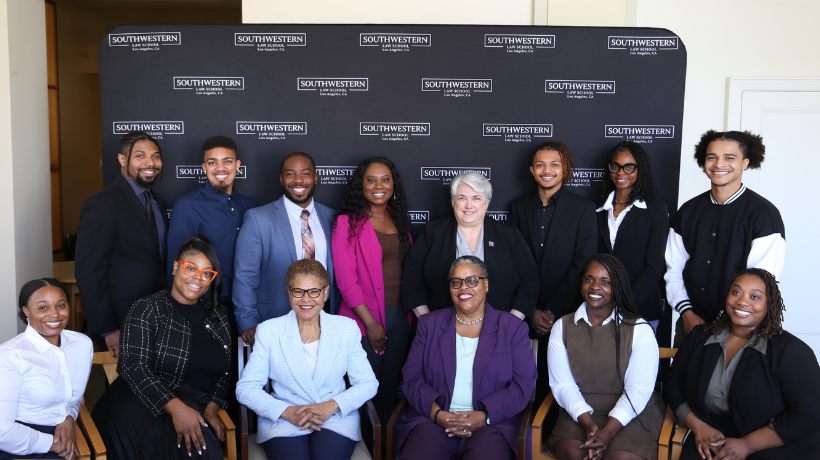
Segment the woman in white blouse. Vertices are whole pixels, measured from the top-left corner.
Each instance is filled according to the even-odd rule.
[[[29,324],[25,331],[0,346],[0,460],[15,459],[50,459],[61,458],[72,459],[78,455],[74,437],[74,424],[89,376],[93,352],[92,342],[85,335],[65,329],[69,316],[68,294],[64,286],[54,279],[44,278],[26,283],[21,290],[19,298],[20,318]]]
[[[608,254],[597,254],[585,260],[570,305],[580,305],[575,313],[566,315],[554,325],[549,342],[548,354],[550,387],[561,410],[549,442],[559,460],[603,459],[614,460],[657,459],[657,442],[663,419],[663,404],[659,394],[654,391],[658,367],[659,352],[652,328],[637,312],[626,270],[618,259]]]

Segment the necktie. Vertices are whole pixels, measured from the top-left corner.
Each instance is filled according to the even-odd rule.
[[[302,226],[301,230],[302,240],[302,257],[305,259],[315,259],[315,249],[313,235],[308,222],[309,211],[303,210],[301,214]]]
[[[150,191],[146,190],[143,193],[145,204],[145,208],[149,222],[155,226],[155,218],[152,207]]]

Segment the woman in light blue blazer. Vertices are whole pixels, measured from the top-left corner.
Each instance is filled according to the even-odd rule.
[[[292,311],[284,316],[265,321],[257,327],[254,348],[236,388],[237,400],[259,415],[257,442],[261,444],[269,460],[322,458],[349,460],[356,442],[362,439],[358,409],[376,394],[378,383],[361,345],[361,333],[355,321],[349,318],[323,313],[322,308],[329,294],[329,277],[321,263],[311,259],[302,259],[293,263],[287,271],[286,279]],[[273,390],[270,395],[262,389],[270,378]],[[344,378],[347,373],[352,387],[346,388]]]

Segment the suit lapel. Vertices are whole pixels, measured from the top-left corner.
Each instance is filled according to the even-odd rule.
[[[499,313],[487,305],[485,315],[484,324],[481,330],[473,366],[473,389],[479,388],[484,373],[489,362],[497,341],[497,334]],[[477,396],[479,392],[474,390],[473,393],[473,408],[479,407]]]
[[[710,382],[715,368],[719,359],[723,352],[723,349],[719,343],[713,343],[705,346],[703,370],[700,374],[700,380],[698,384],[698,401],[705,401],[708,388]]]
[[[631,228],[636,225],[637,221],[643,217],[643,213],[648,212],[648,210],[633,206],[625,216],[619,227],[616,237],[616,247],[623,238],[628,238],[632,237]]]
[[[320,401],[318,392],[312,378],[308,373],[307,365],[295,313],[288,313],[289,317],[283,334],[279,338],[284,357],[294,379],[302,388],[307,395],[316,402]]]
[[[445,371],[445,375],[448,391],[448,400],[451,400],[455,382],[455,377],[457,361],[456,357],[455,330],[455,309],[452,309],[448,315],[448,320],[441,324],[440,326],[444,331],[439,338],[439,348]]]
[[[137,219],[143,227],[143,232],[149,239],[157,255],[159,255],[159,239],[156,226],[152,226],[150,222],[141,198],[137,196],[126,178],[121,175],[116,178],[118,188],[122,191],[124,198],[130,209],[135,215]]]
[[[596,212],[598,221],[598,229],[601,236],[606,245],[607,250],[609,254],[613,254],[613,248],[611,244],[608,222],[608,210],[603,210],[605,211]]]
[[[743,352],[731,380],[727,400],[727,405],[731,411],[734,406],[734,402],[737,396],[738,390],[740,385],[746,385],[746,376],[752,366],[751,365],[753,360],[757,360],[761,355],[758,351],[748,346]]]
[[[326,327],[322,327],[321,339],[319,344],[317,364],[313,377],[313,381],[315,388],[319,389],[326,380],[336,358],[339,348],[334,345],[338,342],[332,337],[335,336],[335,331],[332,326],[328,324],[330,315],[322,311],[320,314],[321,325]]]
[[[285,197],[282,197],[274,203],[273,211],[274,213],[274,220],[278,223],[285,243],[291,256],[291,262],[295,262],[297,258],[294,239],[291,226],[284,202]]]
[[[364,222],[359,237],[356,242],[357,249],[361,252],[366,262],[369,261],[379,262],[378,268],[381,268],[381,263],[383,254],[381,246],[378,241],[378,237],[372,225],[369,220]],[[383,288],[383,272],[370,264],[366,263],[365,264],[370,282],[374,289],[374,291],[381,282]],[[384,308],[378,308],[376,312],[377,320],[381,324],[385,324],[385,319],[383,315]],[[368,242],[368,239],[372,244],[361,244]]]

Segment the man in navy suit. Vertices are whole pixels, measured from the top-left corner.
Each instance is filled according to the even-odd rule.
[[[247,211],[236,244],[233,289],[233,300],[238,328],[246,344],[253,344],[257,326],[260,322],[287,314],[291,309],[285,277],[288,268],[294,261],[305,258],[312,258],[322,263],[328,272],[331,286],[330,303],[331,312],[335,313],[338,307],[331,252],[331,233],[334,210],[312,200],[317,177],[314,159],[307,154],[302,152],[293,152],[283,158],[279,180],[284,189],[284,195],[274,202]]]

